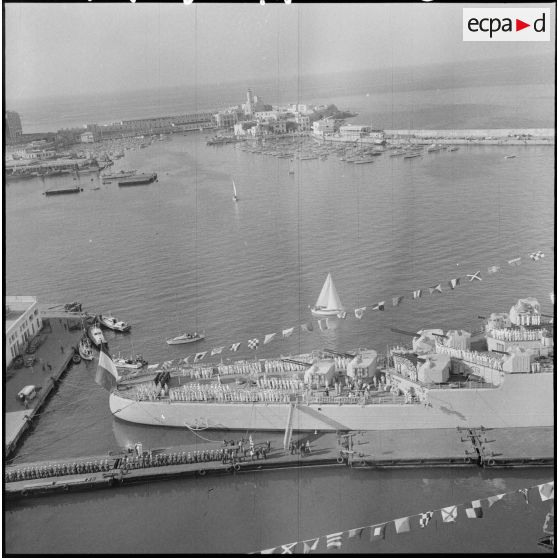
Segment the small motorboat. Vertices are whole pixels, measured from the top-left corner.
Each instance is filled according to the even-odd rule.
[[[170,345],[189,343],[199,341],[205,338],[205,332],[197,332],[191,333],[185,333],[177,336],[173,338],[167,338],[166,342]]]
[[[96,347],[100,347],[102,344],[106,344],[106,340],[98,324],[95,323],[88,328],[88,335],[90,340]]]
[[[100,315],[99,320],[101,325],[114,331],[127,332],[131,329],[131,325],[124,321],[118,320],[111,315]]]
[[[137,370],[143,367],[148,365],[148,362],[142,358],[142,356],[138,354],[135,359],[129,358],[131,359],[125,359],[120,357],[120,355],[117,357],[113,355],[112,359],[114,363],[117,368],[123,368],[133,370]]]
[[[80,340],[78,347],[78,352],[82,359],[87,360],[93,360],[94,355],[92,350],[91,343],[85,334]]]
[[[31,400],[35,398],[38,391],[42,388],[39,386],[31,385],[27,385],[18,392],[17,397],[20,401]]]
[[[511,159],[516,158],[516,155],[507,155],[503,158],[507,159]]]

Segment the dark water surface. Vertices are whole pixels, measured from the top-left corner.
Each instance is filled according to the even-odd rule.
[[[245,341],[309,321],[308,305],[314,304],[329,271],[350,316],[325,332],[297,333],[283,341],[280,336],[258,350],[258,356],[278,356],[327,347],[343,351],[365,346],[383,351],[388,344],[408,341],[389,330],[393,327],[413,331],[428,327],[477,329],[480,315],[507,310],[521,297],[536,296],[544,313],[551,313],[549,293],[554,290],[554,149],[549,147],[471,146],[409,160],[380,156],[370,165],[349,165],[337,159],[298,161],[294,177],[288,174],[289,160],[241,152],[233,146],[206,147],[204,136],[197,133],[129,152],[114,167],[159,173],[159,183],[132,188],[101,184],[97,177],[81,176],[82,194],[45,198],[43,190],[73,183],[72,177],[9,183],[5,195],[5,277],[7,294],[35,294],[41,302],[54,304],[80,300],[88,311],[113,314],[132,323],[131,335],[107,334],[112,353],[142,353],[151,364],[234,342],[244,342],[236,358],[254,358]],[[498,472],[459,470],[382,472],[314,469],[242,475],[224,478],[167,482],[88,494],[25,501],[7,509],[5,537],[8,552],[248,552],[446,506],[550,480],[551,470]],[[153,448],[202,440],[189,432],[127,424],[110,416],[107,393],[94,383],[95,362],[74,367],[67,375],[16,458],[15,462],[99,454],[136,441]],[[373,543],[350,540],[342,552],[533,552],[547,508],[535,494],[529,507],[519,498],[495,505],[483,520],[443,524]],[[206,328],[207,339],[194,348],[166,345],[164,339],[186,328]],[[361,321],[352,318],[352,309],[386,300],[386,312],[367,311]],[[527,255],[541,248],[546,257],[535,264]],[[462,286],[450,292],[446,281],[461,276]],[[480,270],[484,281],[471,283],[464,276]],[[441,282],[445,292],[430,296],[427,288]],[[410,302],[412,290],[425,289],[424,299]],[[231,200],[233,177],[241,199],[237,205]],[[506,260],[522,255],[523,265],[511,268]],[[406,296],[400,307],[391,308],[391,296]],[[486,274],[491,265],[501,265],[500,274]],[[210,433],[206,439],[222,440],[222,433]]]

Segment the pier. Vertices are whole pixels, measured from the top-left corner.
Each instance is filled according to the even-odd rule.
[[[523,428],[519,437],[517,429],[486,429],[473,427],[469,429],[447,429],[415,431],[396,430],[317,434],[299,432],[293,435],[293,442],[304,445],[309,442],[310,452],[293,452],[288,448],[271,446],[265,457],[244,456],[244,452],[238,452],[236,457],[226,460],[219,457],[225,449],[231,452],[239,446],[226,446],[221,442],[203,442],[183,446],[145,450],[139,445],[103,455],[16,464],[6,467],[4,488],[8,499],[14,499],[106,488],[117,488],[127,485],[160,480],[203,477],[207,475],[227,475],[299,467],[341,467],[358,470],[405,468],[430,468],[465,467],[512,468],[554,467],[554,428]],[[481,460],[471,457],[471,440],[468,430],[478,433],[477,442],[487,447]],[[254,442],[254,448],[267,447],[267,443],[259,439]],[[20,478],[24,471],[26,475],[34,478]]]

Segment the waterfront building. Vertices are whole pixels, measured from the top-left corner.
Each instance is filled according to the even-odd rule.
[[[358,125],[353,125],[348,124],[340,126],[339,131],[340,136],[350,139],[358,139],[368,137],[372,130],[370,126]]]
[[[15,141],[22,136],[22,128],[20,116],[16,111],[5,111],[5,137],[7,142]]]
[[[310,117],[299,112],[295,113],[295,122],[297,123],[298,127],[298,131],[309,131],[310,129]]]
[[[335,133],[335,120],[328,118],[313,122],[312,127],[313,133],[316,135],[323,136]]]
[[[228,128],[233,128],[238,121],[237,113],[233,111],[221,111],[213,115],[217,126],[217,127]]]
[[[5,365],[9,366],[15,356],[23,352],[29,340],[42,329],[42,321],[38,306],[38,302],[36,297],[28,296],[5,296]]]
[[[85,132],[80,135],[80,139],[81,143],[93,143],[95,140],[94,135],[92,132],[88,131],[86,132]]]

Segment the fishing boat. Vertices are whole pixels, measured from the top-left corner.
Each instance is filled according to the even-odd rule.
[[[199,341],[205,338],[205,332],[197,332],[191,333],[184,333],[175,337],[166,339],[166,343],[170,345],[183,344],[195,342]]]
[[[123,332],[127,332],[131,329],[131,325],[124,321],[118,320],[109,314],[110,315],[100,315],[99,318],[100,325],[115,331]]]
[[[359,349],[341,352],[325,350],[287,358],[204,364],[208,382],[185,381],[183,358],[175,368],[164,368],[151,379],[141,382],[121,383],[111,390],[109,400],[110,411],[118,418],[133,423],[195,429],[282,431],[326,431],[451,429],[472,427],[497,428],[554,427],[554,393],[553,324],[534,321],[529,325],[522,321],[529,312],[522,311],[518,321],[513,315],[493,314],[487,320],[483,331],[489,351],[471,350],[471,335],[461,330],[430,329],[411,332],[412,346],[393,346],[382,356],[374,350]],[[513,339],[511,348],[494,350],[489,348],[502,337]],[[351,386],[359,379],[372,388],[362,391]]]
[[[83,335],[78,345],[78,351],[82,359],[90,361],[93,360],[93,353],[90,341],[86,335]]]
[[[409,151],[408,153],[407,151],[403,157],[404,159],[408,159],[418,157],[422,155],[423,154],[419,151]]]
[[[122,368],[132,370],[137,370],[144,367],[148,365],[147,361],[143,359],[142,355],[137,354],[134,358],[126,359],[121,357],[120,355],[111,357],[114,363],[117,368]]]
[[[237,202],[239,199],[236,188],[234,180],[232,180],[233,190],[233,195],[232,197],[233,201]]]
[[[330,273],[329,272],[325,281],[315,306],[311,308],[312,315],[319,317],[323,317],[334,316],[344,311],[344,309],[334,284]]]
[[[98,348],[102,345],[106,344],[106,340],[103,334],[101,329],[97,323],[95,323],[88,328],[88,334],[89,338],[94,345]]]
[[[456,146],[450,146],[449,148],[448,146],[448,151],[452,152],[455,151],[456,151],[460,148]]]

